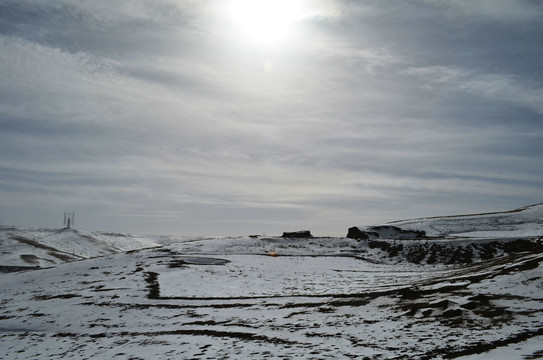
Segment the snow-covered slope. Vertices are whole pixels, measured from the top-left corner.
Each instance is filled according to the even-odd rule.
[[[382,252],[380,262],[405,261],[420,264],[466,264],[488,260],[517,253],[529,251],[539,251],[543,249],[543,203],[505,212],[453,216],[433,217],[397,221],[378,225],[350,228],[347,237],[360,241],[370,249],[378,249]],[[380,258],[375,253],[372,258]]]
[[[539,237],[543,236],[543,204],[537,204],[510,211],[480,214],[433,217],[397,221],[371,226],[360,226],[351,229],[358,229],[369,238],[399,239],[416,238],[416,231],[424,234],[418,237],[439,237],[456,238],[460,237],[479,238],[500,238]]]
[[[69,230],[20,229],[4,228],[0,231],[0,264],[41,263],[58,265],[37,270],[0,274],[0,359],[79,359],[285,359],[409,359],[422,360],[445,359],[541,359],[543,335],[543,245],[541,241],[541,204],[505,213],[406,220],[378,227],[377,237],[364,239],[338,238],[287,239],[275,237],[201,238],[177,237],[148,237]],[[141,251],[125,251],[162,245]],[[430,234],[420,239],[421,230]]]
[[[436,237],[442,236],[449,237],[478,237],[497,238],[530,237],[543,236],[543,204],[537,204],[510,211],[492,213],[454,216],[434,217],[397,221],[390,223],[403,229],[408,230],[421,230],[426,232],[427,236]]]
[[[168,238],[164,247],[92,258],[39,270],[0,275],[0,358],[5,360],[38,359],[234,359],[405,359],[426,360],[455,358],[534,359],[540,354],[543,329],[543,254],[540,249],[509,255],[465,266],[415,265],[409,262],[385,263],[367,261],[366,256],[378,261],[380,249],[370,249],[369,242],[349,239],[214,238],[207,239]],[[494,350],[491,356],[483,356],[488,350]]]
[[[42,229],[7,227],[0,227],[0,266],[49,266],[65,262],[139,249],[160,246],[148,238],[124,234],[115,233],[93,232],[71,229]]]

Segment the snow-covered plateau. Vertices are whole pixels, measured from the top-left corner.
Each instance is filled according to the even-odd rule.
[[[349,229],[349,238],[224,237],[202,238],[133,235],[64,229],[56,230],[0,227],[0,359],[226,359],[535,359],[543,357],[543,203],[508,212],[415,219]]]

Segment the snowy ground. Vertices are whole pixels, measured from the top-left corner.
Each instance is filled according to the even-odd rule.
[[[391,258],[379,249],[370,247],[368,242],[342,238],[335,239],[225,238],[202,239],[156,237],[147,239],[147,244],[161,243],[163,247],[107,255],[59,264],[51,268],[0,275],[0,359],[244,359],[258,358],[305,359],[355,358],[360,359],[543,359],[543,253],[540,249],[499,254],[493,259],[465,265],[415,265],[400,257]],[[466,239],[458,240],[450,238],[442,241],[465,243]],[[537,235],[524,232],[523,237]]]

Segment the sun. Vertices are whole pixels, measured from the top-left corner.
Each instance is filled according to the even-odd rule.
[[[228,7],[228,14],[235,27],[240,31],[241,35],[247,38],[260,43],[272,43],[282,41],[288,39],[293,33],[296,23],[303,19],[305,15],[304,5],[302,0],[230,0]]]

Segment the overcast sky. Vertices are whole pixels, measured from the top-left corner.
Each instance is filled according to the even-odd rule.
[[[345,235],[348,227],[416,217],[507,210],[543,201],[543,2],[531,0],[344,0],[254,1],[227,0],[1,0],[0,5],[0,216],[6,226],[61,227],[64,211],[76,212],[76,228],[150,234],[217,235],[279,234],[308,228],[315,235]]]

